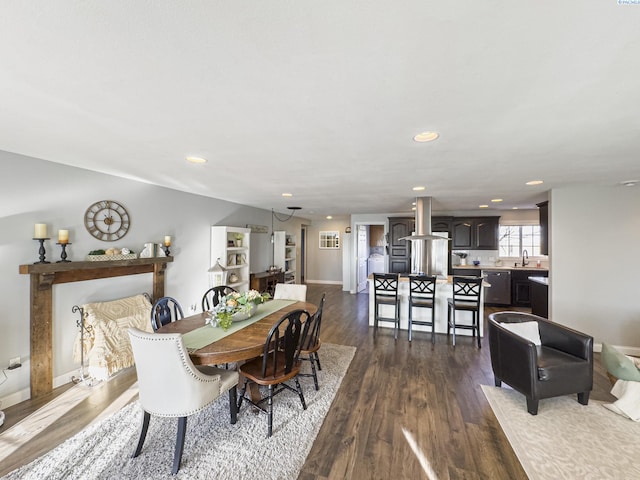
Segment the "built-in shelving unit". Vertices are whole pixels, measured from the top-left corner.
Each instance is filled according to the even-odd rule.
[[[297,254],[296,235],[287,234],[285,231],[274,231],[274,265],[275,265],[281,268],[285,275],[284,283],[297,283]]]
[[[249,290],[250,270],[250,229],[241,227],[221,226],[211,226],[211,251],[210,266],[214,266],[219,258],[220,265],[227,270],[227,285],[241,292]]]

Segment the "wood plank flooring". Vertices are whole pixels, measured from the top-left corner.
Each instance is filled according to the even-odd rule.
[[[436,335],[436,345],[430,344],[430,333],[414,332],[413,343],[408,343],[405,331],[394,342],[392,329],[380,328],[375,339],[368,325],[368,298],[366,294],[350,295],[334,285],[308,285],[308,300],[317,304],[322,293],[327,292],[321,335],[323,342],[354,345],[358,350],[298,479],[386,479],[390,478],[442,480],[455,479],[523,479],[527,478],[491,410],[480,388],[480,384],[493,385],[487,338],[483,339],[483,349],[478,349],[470,338],[458,336],[456,348],[451,346],[445,335]],[[135,370],[128,370],[93,388],[89,395],[44,428],[36,421],[33,428],[42,430],[0,461],[0,476],[36,458],[99,418],[135,398]],[[65,385],[43,400],[28,401],[6,409],[7,419],[0,431],[0,443],[4,433],[19,421],[29,424],[29,415],[70,388]],[[592,400],[614,401],[608,392],[610,387],[597,353]],[[486,308],[486,315],[497,309]]]

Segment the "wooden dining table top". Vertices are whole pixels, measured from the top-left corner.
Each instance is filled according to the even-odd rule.
[[[311,315],[315,314],[317,306],[312,303],[299,301],[288,305],[241,329],[200,349],[189,352],[192,362],[197,365],[215,365],[252,359],[262,354],[267,335],[274,324],[287,313],[299,309],[305,310]],[[203,312],[167,324],[158,329],[156,333],[179,333],[184,334],[204,326],[208,316],[207,312]]]

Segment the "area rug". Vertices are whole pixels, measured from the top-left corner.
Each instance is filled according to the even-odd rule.
[[[527,412],[525,396],[509,388],[498,388],[483,385],[482,389],[493,411],[530,480],[554,479],[640,479],[640,458],[638,451],[640,436],[640,424],[618,415],[603,407],[603,403],[591,400],[587,406],[578,403],[575,395],[540,400],[538,413],[535,417]]]
[[[356,348],[324,343],[319,353],[323,370],[319,372],[320,391],[315,391],[312,377],[302,377],[301,382],[308,408],[303,411],[297,394],[287,391],[278,394],[274,401],[274,429],[272,438],[266,438],[267,430],[266,415],[252,412],[250,407],[243,405],[235,426],[229,423],[228,395],[224,395],[205,410],[188,418],[185,445],[181,468],[176,476],[171,475],[177,425],[177,419],[152,417],[142,453],[136,459],[131,457],[138,439],[142,413],[138,401],[129,405],[110,417],[89,427],[35,461],[7,475],[2,479],[151,479],[166,478],[189,479],[284,479],[297,478],[344,376],[355,353]]]

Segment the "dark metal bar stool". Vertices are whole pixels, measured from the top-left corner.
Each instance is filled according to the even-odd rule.
[[[394,322],[394,338],[397,339],[400,320],[400,313],[398,293],[398,288],[399,274],[380,274],[374,273],[374,335],[376,335],[379,321],[390,322]],[[394,306],[394,317],[389,317],[381,316],[379,309],[380,305]]]
[[[449,335],[450,329],[453,329],[453,344],[455,347],[455,334],[456,328],[472,330],[472,336],[477,336],[477,340],[478,348],[481,348],[481,343],[479,322],[482,320],[479,318],[482,281],[482,277],[461,277],[453,276],[453,297],[447,299],[448,303],[447,328],[447,335]],[[471,324],[456,324],[456,310],[468,311],[472,313],[472,320]]]
[[[412,339],[412,324],[427,326],[431,326],[431,342],[435,344],[435,302],[436,276],[413,275],[409,277],[410,284],[409,297],[408,330],[408,338],[411,343]],[[413,319],[413,308],[426,308],[431,309],[431,321]]]

